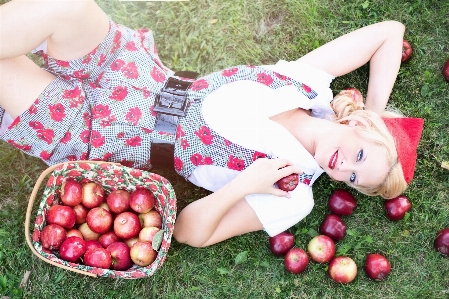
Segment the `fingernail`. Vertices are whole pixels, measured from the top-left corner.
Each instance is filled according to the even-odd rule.
[[[288,192],[286,196],[287,198],[291,198],[291,196]]]

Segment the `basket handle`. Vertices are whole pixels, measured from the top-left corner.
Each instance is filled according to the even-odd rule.
[[[39,189],[43,181],[46,177],[49,174],[55,169],[60,166],[67,164],[67,162],[57,164],[53,165],[48,168],[39,176],[31,193],[27,209],[25,221],[25,235],[27,243],[33,254],[46,262],[58,267],[78,273],[93,277],[97,277],[97,275],[86,271],[84,271],[59,264],[53,261],[47,259],[42,256],[37,252],[32,243],[30,235],[30,225],[31,215],[35,199]],[[100,161],[74,161],[70,163],[89,163],[104,164],[102,163],[111,164],[118,164],[116,163]]]

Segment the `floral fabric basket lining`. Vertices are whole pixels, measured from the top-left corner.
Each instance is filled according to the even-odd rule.
[[[79,273],[94,277],[103,277],[132,279],[141,278],[153,275],[162,265],[166,258],[171,241],[176,215],[176,198],[174,190],[168,180],[159,175],[145,171],[126,167],[119,164],[91,161],[78,161],[59,164],[52,166],[42,173],[38,179],[29,200],[25,223],[25,234],[28,245],[34,254],[43,260],[53,265]],[[61,259],[54,253],[42,247],[39,237],[40,233],[46,224],[46,215],[49,208],[53,205],[59,203],[59,191],[62,184],[67,178],[73,178],[81,182],[92,181],[102,185],[107,193],[117,189],[124,189],[131,192],[138,187],[143,187],[152,191],[156,199],[155,209],[161,214],[163,224],[162,228],[164,232],[162,242],[155,261],[147,267],[141,267],[136,265],[125,271],[118,271],[87,266],[81,264],[68,262]],[[32,236],[30,232],[30,221],[34,202],[41,184],[50,173],[36,216]]]

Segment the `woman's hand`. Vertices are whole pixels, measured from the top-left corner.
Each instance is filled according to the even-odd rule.
[[[271,194],[277,196],[282,196],[289,197],[289,193],[274,187],[274,184],[280,179],[293,173],[301,174],[302,170],[294,165],[286,159],[277,159],[259,158],[252,164],[238,175],[234,180],[234,183],[240,188],[244,188],[246,194],[255,194],[260,193]]]

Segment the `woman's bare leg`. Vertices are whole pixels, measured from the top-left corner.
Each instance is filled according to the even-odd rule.
[[[383,112],[386,106],[399,70],[401,62],[402,45],[403,35],[406,28],[401,23],[394,21],[386,21],[361,28],[338,38],[320,47],[300,58],[298,61],[310,64],[323,70],[335,76],[342,76],[352,71],[369,62],[370,62],[370,70],[368,92],[366,102],[366,108],[379,113]]]

